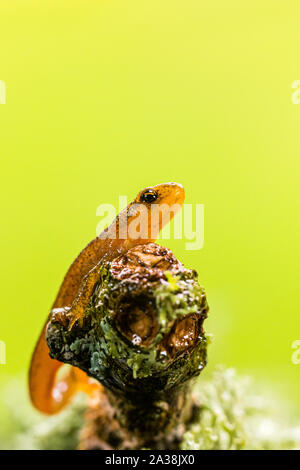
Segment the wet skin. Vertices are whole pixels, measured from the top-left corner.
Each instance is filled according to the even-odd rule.
[[[80,390],[88,393],[101,385],[92,385],[87,375],[79,369],[72,367],[67,374],[60,381],[56,381],[56,376],[63,363],[50,358],[45,336],[48,322],[52,314],[68,321],[70,330],[76,322],[80,325],[86,307],[95,285],[98,280],[99,265],[105,260],[109,261],[124,253],[134,246],[154,242],[163,226],[170,221],[183,204],[185,195],[183,187],[176,183],[166,183],[143,189],[132,202],[116,218],[114,222],[97,237],[88,244],[71,265],[65,277],[37,343],[32,357],[29,374],[29,390],[32,403],[38,410],[47,414],[54,414],[61,410],[75,393]],[[140,232],[131,229],[136,222],[140,228]],[[159,217],[153,215],[158,213],[152,209],[160,210]]]

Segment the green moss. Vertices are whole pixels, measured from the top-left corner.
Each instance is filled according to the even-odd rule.
[[[160,327],[160,335],[168,332],[173,321],[176,319],[190,314],[199,312],[199,307],[203,310],[208,308],[205,291],[197,281],[197,275],[194,271],[190,270],[180,275],[173,275],[168,272],[164,272],[168,282],[162,282],[157,288],[154,293],[158,314],[158,319]]]
[[[0,396],[0,401],[5,404],[5,412],[1,416],[0,441],[0,449],[19,450],[70,450],[74,449],[78,446],[80,430],[83,424],[83,419],[86,408],[86,396],[82,394],[78,394],[69,407],[60,414],[47,417],[36,412],[29,402],[29,398],[26,393],[27,389],[27,381],[23,379],[13,379],[3,389]]]
[[[273,406],[269,397],[267,400],[267,392],[264,397],[255,394],[249,377],[239,377],[234,369],[217,368],[210,381],[198,381],[195,387],[194,392],[202,406],[198,422],[194,424],[190,430],[185,433],[181,448],[195,450],[231,450],[254,449],[300,449],[300,428],[289,424],[290,420],[285,412],[285,403],[274,402]]]

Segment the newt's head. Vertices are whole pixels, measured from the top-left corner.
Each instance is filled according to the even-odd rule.
[[[146,205],[155,204],[166,204],[171,207],[174,204],[178,204],[180,208],[184,202],[185,194],[184,189],[182,185],[174,182],[168,182],[170,183],[165,183],[146,188],[141,191],[136,198],[135,203],[141,203]]]
[[[161,229],[170,222],[175,215],[181,208],[185,198],[185,194],[183,186],[177,183],[171,182],[157,185],[143,189],[129,206],[126,212],[128,231],[128,239],[137,239],[147,241],[155,241]]]

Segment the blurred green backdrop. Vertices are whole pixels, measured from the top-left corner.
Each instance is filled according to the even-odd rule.
[[[300,105],[291,104],[292,83],[300,77],[300,53],[299,1],[257,0],[246,1],[150,0],[2,0],[0,8],[0,79],[6,82],[8,104],[0,105],[1,203],[1,314],[0,339],[6,343],[7,365],[0,365],[1,378],[27,370],[32,349],[67,268],[79,252],[95,235],[97,206],[103,202],[117,204],[119,194],[133,198],[142,187],[168,181],[179,181],[186,189],[186,203],[205,203],[205,244],[201,251],[185,251],[185,240],[170,240],[167,244],[184,263],[197,269],[202,283],[206,288],[211,309],[206,328],[216,336],[210,350],[207,375],[216,363],[223,363],[261,379],[289,397],[299,412],[300,367],[291,363],[291,343],[300,337],[299,310],[299,233]]]

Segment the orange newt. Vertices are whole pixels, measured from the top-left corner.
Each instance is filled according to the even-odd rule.
[[[49,357],[49,351],[46,341],[46,330],[48,322],[52,315],[57,315],[68,319],[70,329],[77,321],[80,326],[86,307],[95,285],[99,278],[99,266],[105,259],[109,261],[124,253],[134,246],[154,242],[163,226],[170,221],[183,204],[185,195],[183,187],[176,183],[166,183],[143,189],[137,196],[116,218],[111,225],[85,247],[70,267],[64,279],[50,313],[38,340],[32,357],[29,374],[29,384],[30,396],[33,404],[38,410],[47,414],[54,414],[61,410],[69,401],[73,394],[80,390],[90,393],[101,385],[93,385],[87,375],[78,368],[71,367],[67,375],[62,378],[57,378],[57,372],[64,364]]]

